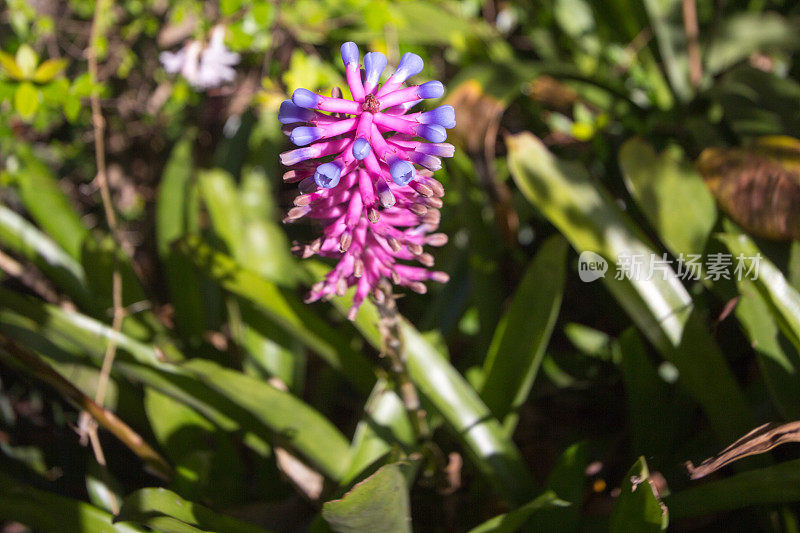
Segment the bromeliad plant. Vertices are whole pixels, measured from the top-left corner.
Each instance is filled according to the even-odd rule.
[[[279,119],[293,143],[301,147],[281,154],[281,163],[292,168],[284,175],[285,182],[298,182],[300,193],[284,222],[292,222],[305,217],[319,221],[323,227],[323,235],[309,244],[295,246],[294,251],[304,258],[316,255],[338,259],[338,263],[323,280],[312,286],[307,302],[342,294],[351,286],[357,287],[348,317],[354,321],[360,305],[371,291],[379,301],[386,297],[378,287],[384,278],[420,293],[426,292],[425,280],[444,282],[449,279],[446,273],[427,269],[433,266],[433,256],[423,252],[423,245],[441,246],[447,242],[446,234],[432,233],[438,228],[444,188],[431,174],[442,166],[439,157],[451,157],[455,151],[453,145],[446,143],[446,129],[456,126],[453,106],[443,105],[426,112],[407,113],[421,101],[441,97],[445,89],[438,80],[405,88],[405,81],[421,72],[424,63],[417,54],[405,53],[393,74],[381,85],[380,78],[387,64],[387,58],[380,52],[366,53],[362,70],[357,44],[348,41],[341,46],[341,54],[352,99],[322,96],[301,88],[281,105]],[[414,260],[423,266],[412,266],[399,262]],[[426,169],[418,172],[415,163]],[[325,157],[325,162],[311,162]]]

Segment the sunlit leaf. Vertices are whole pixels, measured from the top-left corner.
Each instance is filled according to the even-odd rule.
[[[644,458],[640,457],[626,475],[620,487],[621,491],[613,510],[610,520],[609,531],[622,533],[632,531],[661,531],[666,530],[669,520],[668,508],[662,503],[650,474]]]
[[[673,146],[658,155],[649,144],[638,138],[633,138],[623,145],[619,153],[620,164],[628,190],[636,200],[641,210],[656,230],[659,236],[674,255],[702,253],[716,219],[716,209],[714,200],[700,177],[688,162],[684,161],[679,151]]]
[[[33,81],[40,83],[47,83],[51,81],[60,74],[64,70],[68,63],[68,60],[61,58],[63,59],[48,59],[41,63],[36,69],[32,77]]]
[[[376,473],[357,485],[341,499],[327,502],[323,505],[322,516],[336,533],[371,533],[377,531],[393,533],[411,532],[410,506],[407,485],[400,464],[394,463],[380,468]]]
[[[537,512],[555,508],[565,507],[571,504],[561,500],[553,491],[547,491],[530,502],[520,507],[509,512],[492,518],[480,525],[470,530],[469,533],[513,533],[520,530],[531,516],[535,516]]]
[[[216,512],[197,503],[186,500],[171,491],[161,488],[143,488],[126,497],[119,514],[115,517],[115,521],[121,524],[128,522],[148,526],[151,530],[169,533],[183,533],[191,531],[208,531],[238,533],[266,533],[266,530]]]
[[[37,88],[32,84],[28,82],[22,82],[17,88],[14,94],[14,107],[23,119],[31,119],[34,115],[39,107],[40,103],[40,94]]]

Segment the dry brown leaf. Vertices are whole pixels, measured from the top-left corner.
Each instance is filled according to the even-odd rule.
[[[761,237],[778,240],[800,240],[800,141],[786,137],[763,138],[746,148],[709,148],[703,151],[697,161],[697,166],[712,193],[723,210],[748,232]]]
[[[790,442],[800,442],[800,420],[785,424],[767,423],[753,430],[732,444],[717,455],[705,460],[696,467],[691,461],[686,461],[685,466],[691,479],[699,479],[712,473],[735,461],[752,455],[764,453],[782,444]]]

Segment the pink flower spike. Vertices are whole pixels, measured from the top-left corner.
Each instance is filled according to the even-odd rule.
[[[364,84],[361,77],[358,46],[346,42],[341,51],[353,100],[336,97],[325,97],[304,89],[295,90],[291,101],[283,102],[279,116],[283,131],[301,148],[281,153],[281,161],[292,168],[284,176],[285,182],[297,182],[302,195],[296,197],[285,219],[288,224],[302,218],[319,222],[323,234],[308,244],[293,246],[293,252],[304,258],[315,255],[335,259],[337,263],[322,281],[313,286],[305,301],[310,302],[345,294],[349,287],[355,287],[353,306],[347,316],[354,320],[359,306],[370,293],[378,299],[385,297],[378,287],[383,278],[422,294],[426,291],[425,280],[447,281],[447,274],[428,270],[434,263],[433,255],[424,252],[424,246],[441,246],[447,242],[446,235],[436,232],[441,216],[443,188],[428,170],[417,169],[414,164],[433,169],[441,167],[439,157],[452,155],[452,145],[441,143],[446,137],[445,127],[454,124],[452,108],[447,106],[408,115],[409,110],[423,99],[441,97],[444,91],[442,84],[435,81],[404,89],[402,84],[422,70],[422,60],[414,54],[405,54],[396,70],[382,87],[378,84],[386,62],[382,54],[373,52],[364,56]],[[429,144],[416,138],[420,137],[439,144]]]

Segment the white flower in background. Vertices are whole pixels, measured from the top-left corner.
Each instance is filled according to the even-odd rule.
[[[193,87],[199,90],[206,90],[234,80],[236,73],[232,66],[239,62],[239,55],[228,50],[224,44],[225,26],[217,26],[212,29],[208,44],[204,49],[198,40],[187,41],[180,50],[174,53],[165,51],[160,54],[159,58],[167,73],[180,73]]]

